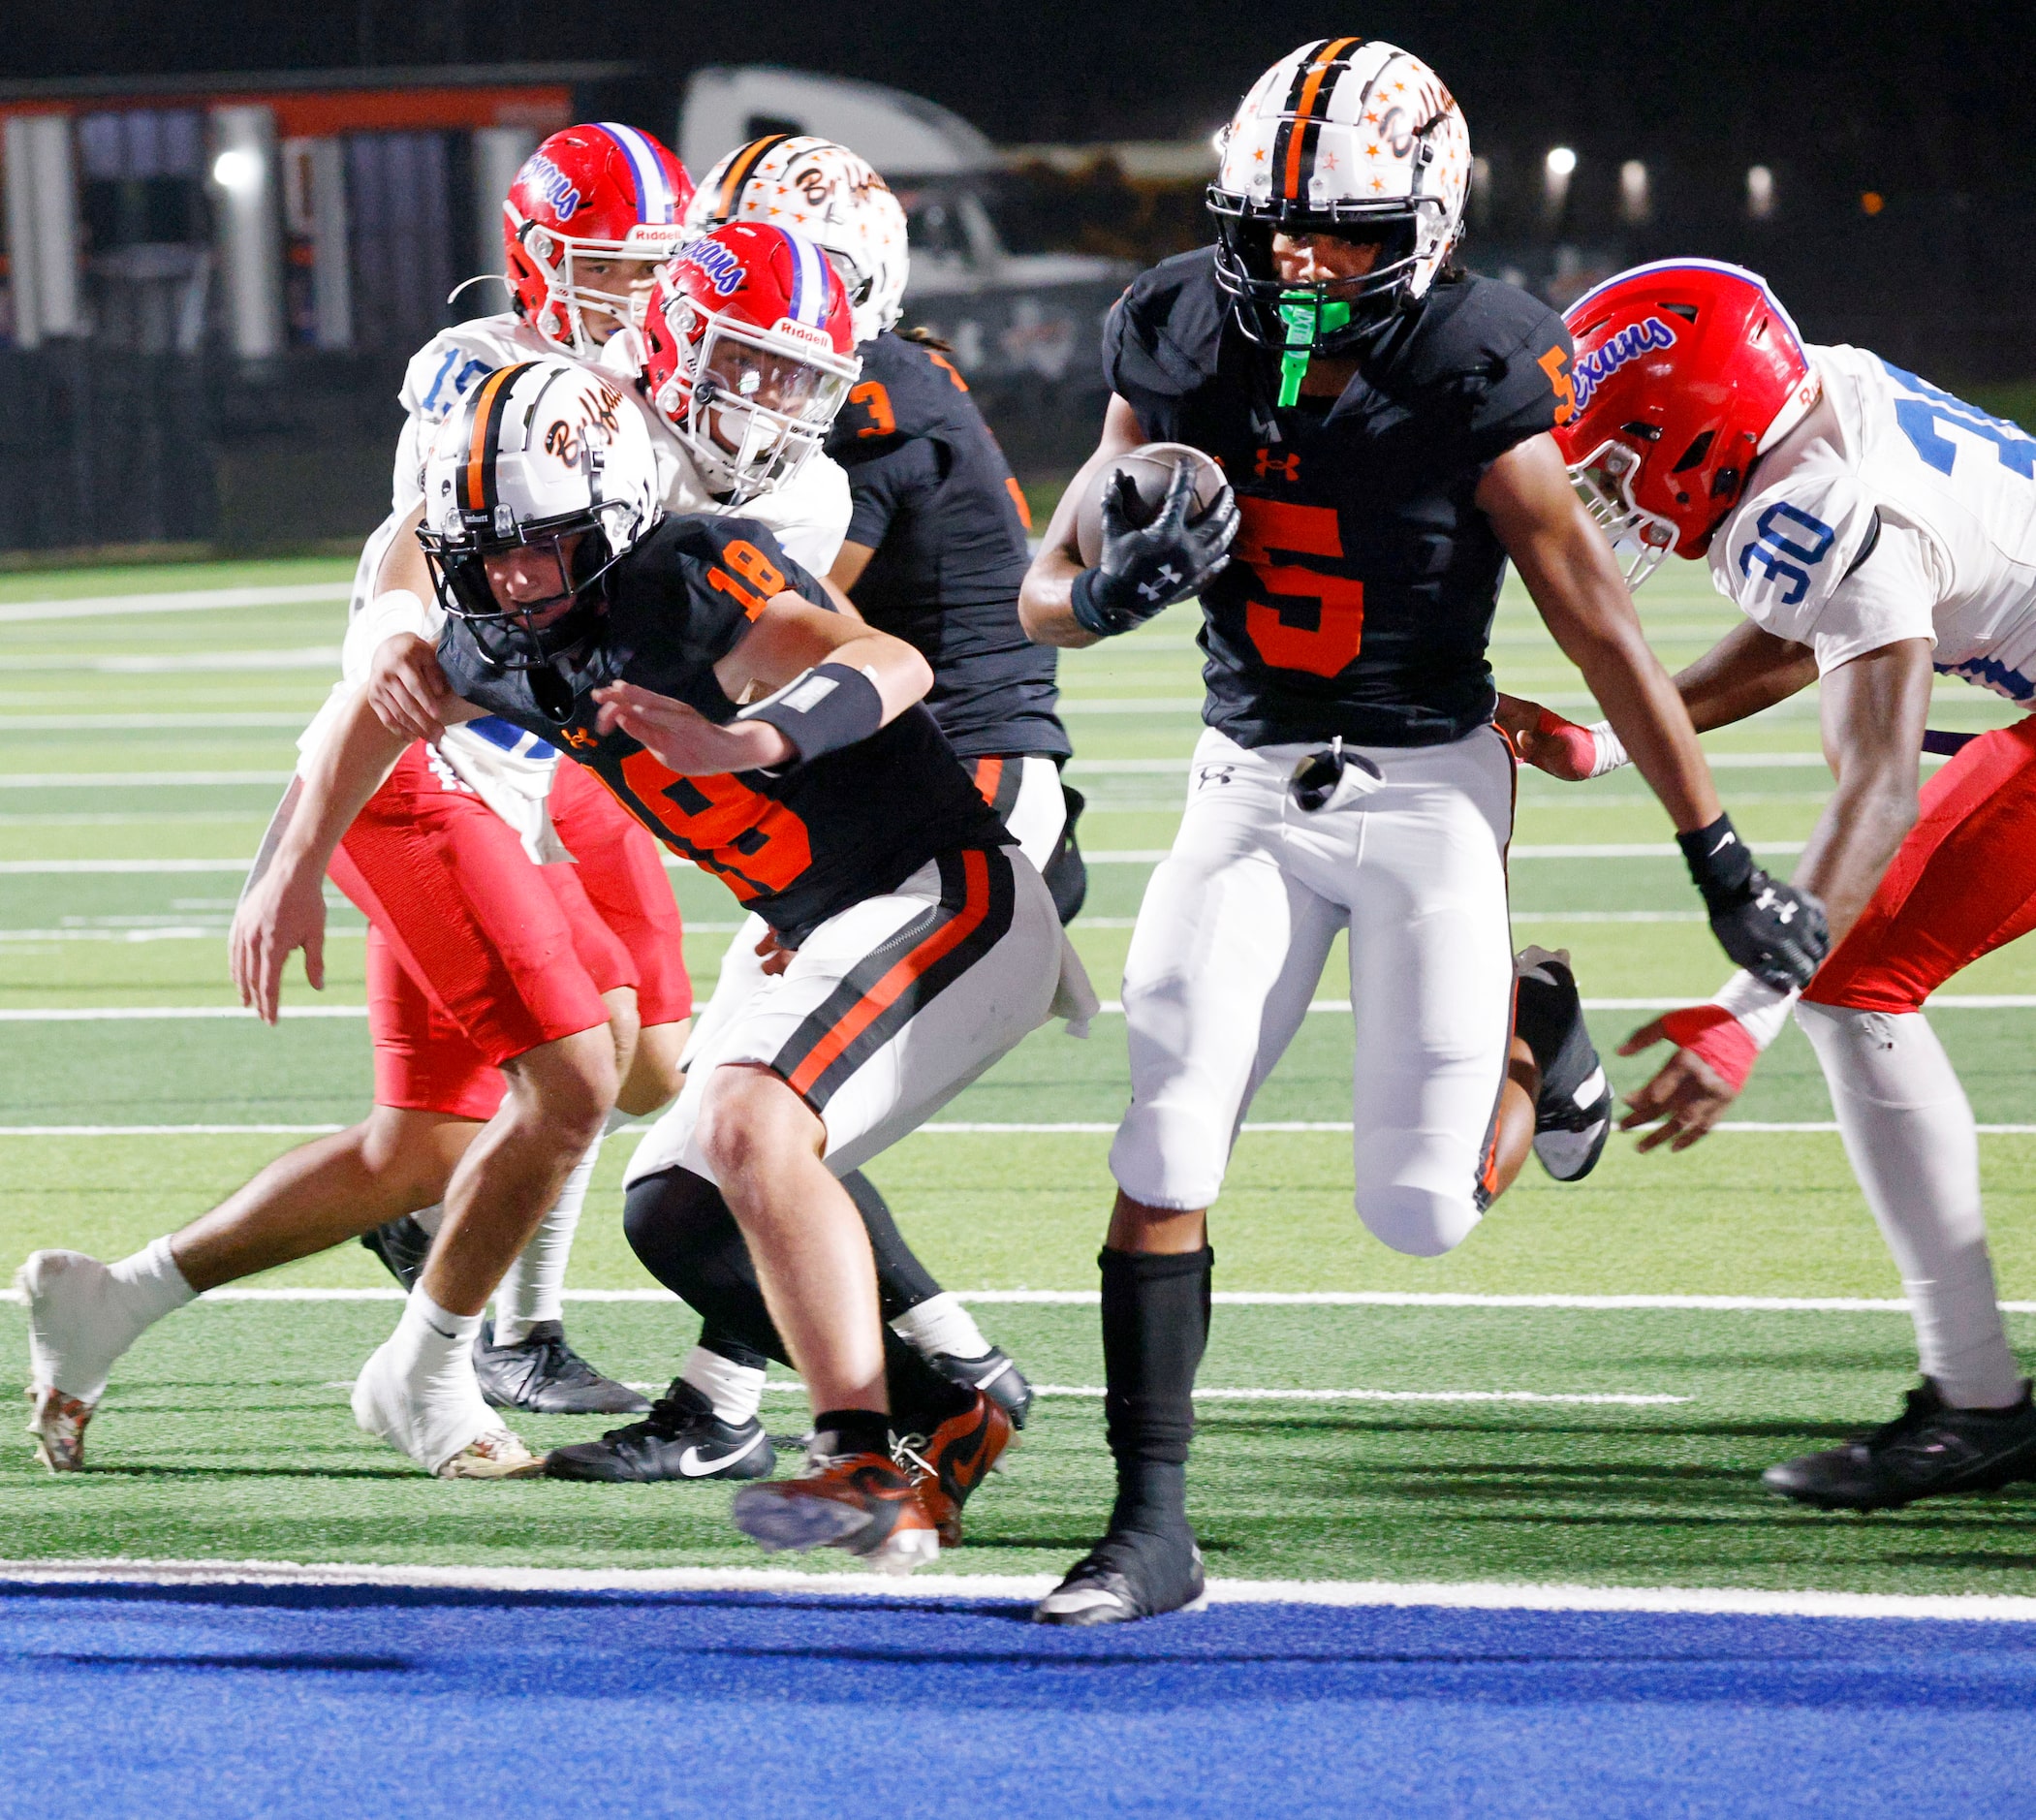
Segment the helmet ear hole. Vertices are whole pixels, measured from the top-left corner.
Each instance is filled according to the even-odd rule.
[[[1671,470],[1672,474],[1682,474],[1698,466],[1709,452],[1714,436],[1713,430],[1707,428],[1696,437]]]

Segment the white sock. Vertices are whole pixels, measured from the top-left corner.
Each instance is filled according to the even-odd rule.
[[[519,1344],[538,1322],[562,1320],[562,1295],[574,1238],[603,1143],[598,1136],[565,1180],[558,1199],[529,1241],[505,1273],[494,1297],[493,1344],[500,1346]]]
[[[737,1427],[756,1419],[767,1375],[763,1369],[737,1365],[701,1346],[695,1346],[685,1363],[679,1377],[710,1400],[717,1418],[727,1424]]]
[[[2002,1408],[2020,1400],[2022,1377],[2002,1325],[1982,1209],[1976,1127],[1967,1098],[1933,1030],[1921,1012],[1896,1016],[1802,1002],[1795,1013],[1822,1064],[1849,1160],[1903,1280],[1917,1334],[1922,1367],[1953,1407]]]
[[[504,1426],[501,1416],[490,1410],[482,1396],[472,1367],[472,1350],[483,1317],[458,1315],[444,1309],[419,1288],[408,1296],[396,1330],[385,1347],[387,1368],[398,1378],[403,1405],[401,1444],[432,1471],[486,1431]]]
[[[972,1317],[951,1292],[942,1291],[890,1321],[893,1331],[924,1356],[947,1355],[962,1359],[979,1359],[993,1349]]]
[[[428,1236],[435,1239],[444,1221],[445,1209],[442,1202],[414,1211],[411,1217]]]
[[[119,1289],[121,1302],[137,1320],[136,1334],[195,1298],[197,1293],[185,1278],[172,1256],[171,1239],[163,1235],[141,1250],[110,1266],[109,1278]]]

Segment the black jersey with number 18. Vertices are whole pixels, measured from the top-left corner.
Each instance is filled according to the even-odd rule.
[[[438,658],[456,695],[552,743],[598,774],[627,809],[669,848],[716,875],[789,946],[797,947],[813,927],[855,903],[892,890],[942,851],[1008,844],[1010,837],[975,789],[923,706],[910,707],[865,740],[774,773],[675,775],[627,734],[597,732],[593,691],[618,678],[683,702],[719,725],[737,713],[717,682],[712,666],[737,643],[772,594],[788,589],[825,606],[824,590],[758,522],[734,518],[676,517],[666,519],[608,572],[605,627],[581,663],[558,668],[572,694],[572,712],[562,725],[540,708],[526,671],[498,669],[482,654],[464,621],[448,617],[438,644]]]
[[[1560,317],[1519,289],[1477,277],[1444,278],[1376,343],[1340,397],[1276,406],[1271,356],[1241,336],[1216,281],[1211,248],[1172,258],[1138,278],[1111,313],[1104,335],[1105,373],[1149,438],[1203,448],[1225,467],[1242,515],[1230,564],[1203,595],[1206,721],[1248,747],[1340,737],[1357,743],[1420,746],[1460,738],[1490,718],[1496,699],[1486,650],[1506,556],[1473,494],[1490,463],[1514,446],[1568,418],[1571,341]]]

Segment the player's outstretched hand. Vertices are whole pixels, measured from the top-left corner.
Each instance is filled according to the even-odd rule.
[[[674,775],[723,774],[775,767],[797,757],[796,749],[784,734],[769,723],[754,719],[716,724],[686,704],[620,680],[594,691],[594,700],[600,704],[596,729],[604,735],[618,730],[635,739]]]
[[[389,731],[436,743],[445,731],[445,714],[455,699],[436,657],[434,645],[417,634],[394,633],[378,644],[371,660],[367,687],[368,701],[378,718]]]
[[[273,867],[249,889],[236,910],[230,936],[231,974],[242,1005],[252,1007],[266,1023],[277,1021],[283,969],[290,954],[302,948],[306,979],[314,990],[324,989],[323,948],[326,915],[322,884],[316,873],[301,875],[297,867]]]
[[[1628,1110],[1620,1119],[1619,1129],[1628,1132],[1654,1125],[1637,1144],[1638,1151],[1646,1152],[1667,1142],[1674,1152],[1684,1150],[1702,1139],[1737,1097],[1737,1090],[1710,1066],[1690,1051],[1678,1048],[1666,1064],[1644,1085],[1626,1097]],[[1620,1056],[1637,1054],[1669,1037],[1662,1019],[1637,1029],[1618,1047]]]
[[[1590,729],[1574,724],[1535,702],[1499,693],[1493,723],[1512,744],[1521,762],[1565,782],[1584,781],[1594,775],[1598,758],[1597,745]]]

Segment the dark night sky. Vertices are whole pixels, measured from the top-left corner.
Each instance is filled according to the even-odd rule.
[[[1257,71],[1302,40],[1353,29],[1397,41],[1427,58],[1462,97],[1475,138],[1563,139],[1619,153],[1700,146],[1885,169],[1873,181],[1989,191],[2035,170],[2026,81],[2036,63],[2036,7],[1718,3],[1701,7],[1386,0],[1333,10],[1277,0],[1128,4],[1123,0],[1026,0],[1025,4],[961,5],[914,0],[768,0],[713,7],[676,0],[205,0],[195,5],[157,0],[13,0],[0,74],[10,78],[509,59],[630,58],[647,67],[640,110],[655,125],[693,66],[717,61],[771,61],[885,80],[948,103],[1002,141],[1184,136],[1212,129]]]

